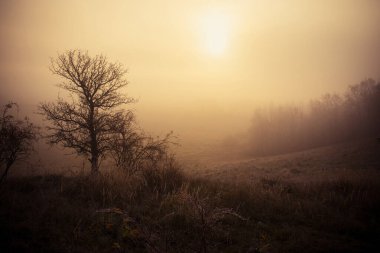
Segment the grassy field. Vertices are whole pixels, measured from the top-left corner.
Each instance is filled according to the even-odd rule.
[[[380,174],[378,156],[379,148],[377,142],[363,142],[355,145],[347,144],[284,155],[227,162],[216,162],[207,167],[197,166],[190,169],[170,160],[132,176],[117,172],[111,172],[95,177],[89,177],[80,173],[71,176],[49,175],[10,178],[0,189],[0,252],[245,252],[380,252]]]

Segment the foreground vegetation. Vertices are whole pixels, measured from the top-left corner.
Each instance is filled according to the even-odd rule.
[[[380,200],[380,185],[378,181],[378,171],[368,169],[359,173],[347,173],[343,176],[330,175],[330,179],[307,182],[285,181],[277,178],[263,177],[249,183],[218,182],[184,175],[178,165],[173,160],[169,159],[153,167],[131,176],[116,172],[94,176],[88,176],[80,174],[73,176],[52,175],[12,178],[2,186],[0,200],[0,252],[374,252],[378,251]]]

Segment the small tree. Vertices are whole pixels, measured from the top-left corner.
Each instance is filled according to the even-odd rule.
[[[100,160],[110,148],[110,140],[121,120],[125,120],[124,111],[114,111],[119,106],[133,102],[134,100],[121,94],[120,90],[126,86],[128,82],[123,78],[127,71],[119,64],[109,63],[104,55],[98,55],[94,57],[90,57],[87,52],[82,52],[78,50],[72,50],[59,55],[56,59],[52,59],[50,70],[65,81],[59,86],[69,92],[71,96],[71,103],[67,102],[59,97],[57,103],[43,103],[39,106],[40,111],[51,124],[48,128],[52,134],[48,135],[51,144],[61,143],[65,147],[74,149],[78,155],[82,155],[87,157],[91,163],[91,173],[97,173],[99,169],[99,164]]]
[[[17,108],[17,104],[13,103],[9,103],[2,107],[2,112],[0,120],[0,163],[1,173],[0,184],[5,180],[12,165],[18,160],[26,158],[30,153],[33,147],[32,142],[37,139],[37,129],[29,122],[27,118],[23,120],[18,120],[9,113],[12,108]]]
[[[169,144],[174,144],[171,140],[172,132],[161,138],[154,138],[145,134],[135,126],[134,116],[131,112],[123,114],[124,120],[120,120],[111,142],[111,154],[116,166],[129,174],[133,174],[137,171],[150,166],[155,166],[157,162],[163,159],[168,153]]]

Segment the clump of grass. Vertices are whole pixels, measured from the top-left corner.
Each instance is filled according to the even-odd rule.
[[[185,180],[184,174],[179,168],[174,159],[168,156],[167,158],[151,167],[145,168],[140,172],[140,176],[146,189],[150,190],[151,192],[155,192],[161,194],[165,194],[170,193],[181,187]]]
[[[220,207],[221,203],[220,195],[211,195],[207,190],[202,187],[192,187],[188,184],[184,184],[178,191],[170,194],[161,202],[161,210],[166,210],[167,214],[161,219],[161,226],[171,229],[176,231],[178,237],[178,233],[182,234],[183,238],[177,238],[172,236],[171,240],[176,243],[190,234],[193,234],[192,238],[193,242],[191,244],[187,241],[183,242],[188,247],[193,247],[198,252],[209,252],[211,248],[216,248],[221,241],[228,241],[229,231],[222,223],[229,218],[233,218],[242,220],[246,220],[231,208]]]

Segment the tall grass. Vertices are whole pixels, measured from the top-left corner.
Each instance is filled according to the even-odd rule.
[[[296,182],[286,181],[276,178],[265,177],[248,183],[224,183],[203,179],[195,179],[184,176],[177,164],[172,160],[168,160],[133,176],[117,172],[112,172],[94,177],[88,177],[80,174],[69,177],[58,175],[18,178],[13,178],[4,186],[0,196],[0,246],[1,252],[375,252],[378,248],[380,201],[380,186],[378,182],[378,172],[374,171],[367,174],[347,173],[340,175],[330,175],[330,180],[316,180],[312,182]]]

